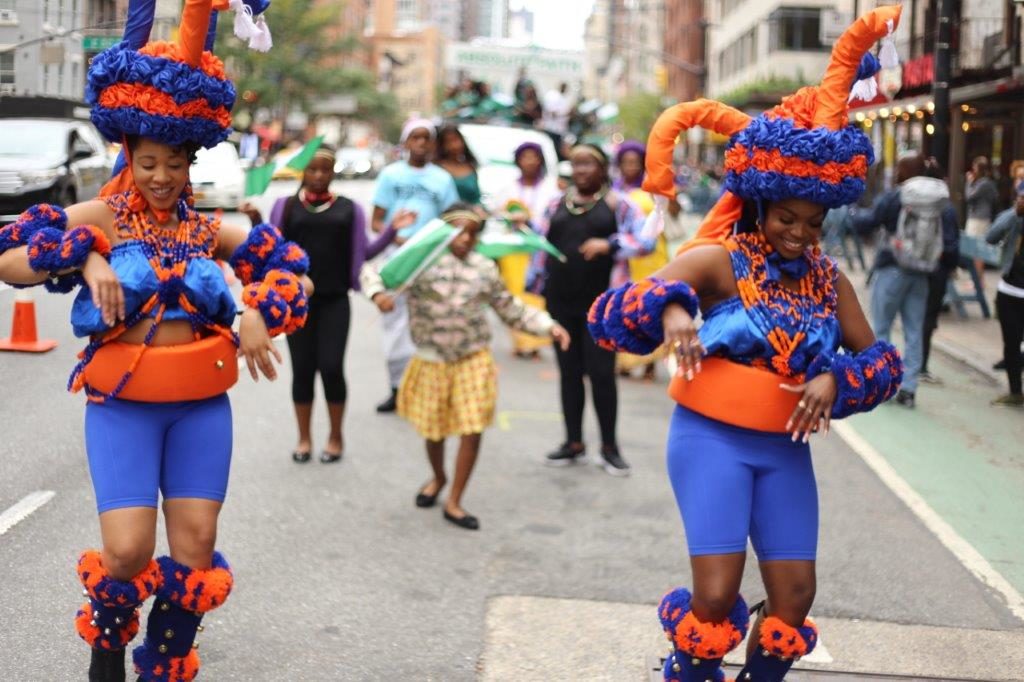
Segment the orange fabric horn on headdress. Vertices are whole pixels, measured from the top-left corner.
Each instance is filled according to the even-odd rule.
[[[683,130],[698,126],[725,136],[730,136],[746,127],[751,120],[750,116],[734,108],[716,101],[699,99],[691,102],[681,103],[666,110],[660,115],[649,134],[645,164],[646,174],[642,187],[645,191],[671,198],[676,196],[672,158],[676,139]]]
[[[210,18],[213,7],[213,0],[185,0],[178,36],[182,60],[194,68],[198,68],[201,62],[210,22]]]
[[[847,124],[849,93],[862,58],[877,40],[894,31],[898,25],[902,10],[902,5],[883,6],[863,15],[846,30],[834,46],[828,67],[819,87],[812,127],[823,126],[833,130],[838,130]]]

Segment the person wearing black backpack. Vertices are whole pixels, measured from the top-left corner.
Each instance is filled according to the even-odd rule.
[[[959,250],[959,233],[956,217],[945,182],[929,175],[926,159],[917,153],[899,158],[896,170],[897,187],[879,196],[869,211],[855,213],[852,218],[855,229],[864,236],[881,227],[883,236],[872,271],[872,291],[871,312],[872,324],[877,337],[888,342],[893,321],[899,312],[903,330],[905,371],[902,386],[893,400],[909,409],[915,406],[917,385],[923,362],[925,322],[929,290],[929,278],[940,268],[956,262]]]
[[[1024,339],[1024,181],[1016,186],[1016,200],[1014,206],[999,214],[985,235],[986,241],[991,244],[1003,243],[1002,276],[997,286],[996,307],[1003,339],[1005,368],[1008,376],[1010,392],[991,401],[993,406],[1024,408],[1024,395],[1022,391],[1022,369],[1021,344]]]

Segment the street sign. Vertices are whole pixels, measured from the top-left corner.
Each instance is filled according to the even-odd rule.
[[[86,52],[100,52],[109,48],[120,42],[120,36],[83,36],[82,41],[82,49]]]

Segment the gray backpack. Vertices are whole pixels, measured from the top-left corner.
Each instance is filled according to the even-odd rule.
[[[891,236],[889,243],[898,265],[906,270],[925,273],[934,272],[938,267],[943,248],[942,229],[942,213],[949,201],[949,193],[946,183],[939,179],[927,177],[914,177],[904,182],[900,189],[901,208],[895,234]]]

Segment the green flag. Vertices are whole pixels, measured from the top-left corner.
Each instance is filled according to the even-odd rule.
[[[533,253],[539,251],[543,251],[563,262],[567,261],[565,256],[544,237],[530,230],[517,230],[516,232],[494,235],[482,235],[477,244],[476,250],[487,257],[494,259],[517,253]]]
[[[439,219],[433,219],[423,226],[384,263],[380,270],[381,277],[386,288],[393,291],[405,289],[425,270],[436,262],[460,232],[457,228],[451,226]]]
[[[252,168],[246,172],[246,196],[252,196],[262,195],[270,185],[273,175],[279,168],[286,167],[299,171],[305,170],[318,148],[322,145],[323,136],[315,136],[302,147],[291,154],[278,159],[274,159],[261,166]]]

